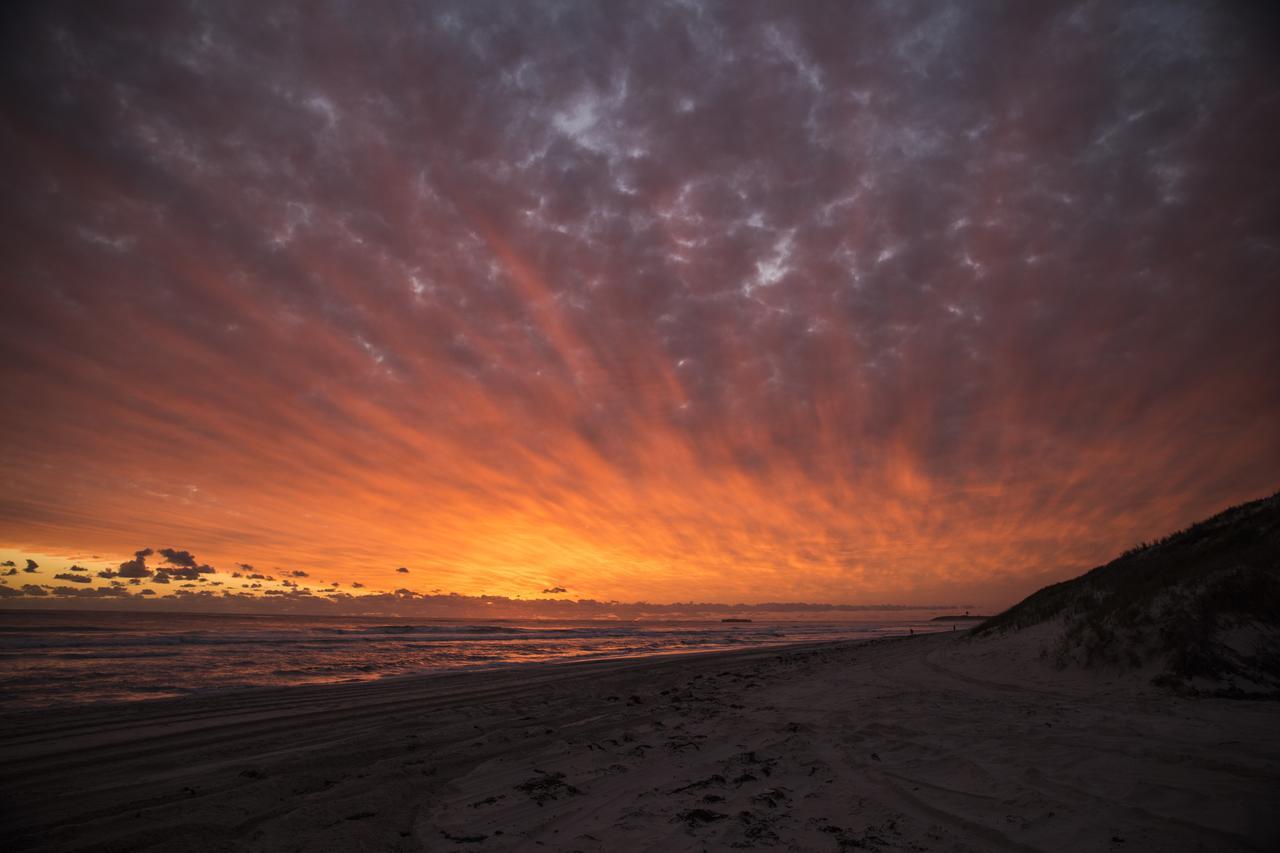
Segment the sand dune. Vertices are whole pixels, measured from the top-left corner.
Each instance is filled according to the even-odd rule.
[[[462,673],[343,686],[294,689],[9,716],[0,743],[4,846],[9,849],[320,850],[709,850],[739,848],[790,850],[1265,850],[1280,841],[1275,791],[1280,790],[1280,703],[1178,698],[1139,682],[1055,673],[1034,660],[1033,641],[968,641],[959,633],[871,643],[550,666],[506,672]]]
[[[1034,630],[1042,653],[1056,668],[1137,673],[1159,684],[1187,694],[1280,699],[1280,494],[1230,508],[1156,542],[1139,546],[1079,577],[1046,587],[973,629],[976,636]]]

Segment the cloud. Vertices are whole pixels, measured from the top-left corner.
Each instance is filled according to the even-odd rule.
[[[50,594],[57,597],[62,597],[82,599],[91,598],[126,598],[130,596],[127,590],[116,587],[77,588],[64,586],[50,587]]]
[[[205,565],[196,565],[198,566],[175,568],[161,568],[157,570],[157,574],[166,574],[170,577],[177,580],[200,581],[207,580],[202,575],[214,573],[212,567]]]
[[[134,559],[121,563],[117,575],[126,578],[141,578],[149,576],[153,573],[146,565],[146,558],[155,553],[149,547],[135,552]]]
[[[21,597],[24,592],[4,585],[0,585],[0,598],[9,597]]]
[[[547,588],[542,590],[542,594],[562,594],[567,592],[566,588],[558,586]]]
[[[70,581],[76,583],[88,584],[92,582],[92,578],[86,575],[75,574],[69,572],[67,573],[59,573],[54,575],[54,579]]]
[[[39,597],[47,596],[48,592],[40,586],[32,584],[27,584],[22,587],[22,591],[25,595]]]
[[[219,4],[176,4],[170,14],[86,16],[63,4],[38,4],[13,20],[3,64],[14,172],[6,187],[8,246],[0,336],[14,354],[13,395],[41,400],[42,418],[5,420],[7,531],[38,553],[105,553],[113,541],[185,541],[216,566],[240,558],[378,586],[391,559],[414,563],[414,576],[460,592],[541,590],[546,577],[593,598],[921,600],[971,594],[1007,599],[1280,483],[1280,393],[1266,365],[1279,363],[1275,160],[1267,145],[1277,123],[1267,87],[1278,73],[1274,45],[1231,4],[1174,1],[1146,4],[695,4],[645,4],[644,14],[620,14],[606,4],[515,4],[499,16],[484,4],[458,4],[406,27],[391,7],[293,14],[285,28]],[[295,44],[330,44],[323,73]],[[140,557],[119,574],[150,576]]]
[[[396,570],[397,573],[409,573],[409,569],[405,567],[398,567]]]
[[[15,568],[9,568],[0,574],[0,576],[13,576],[18,574],[18,570]]]
[[[38,570],[39,564],[35,561],[29,558],[25,560],[26,564],[22,571],[28,573],[34,573]]]
[[[7,560],[0,563],[0,567],[13,567],[16,565],[14,561],[10,560]]]
[[[307,572],[302,570],[293,570],[285,573],[288,577],[305,578],[309,576]]]
[[[201,575],[217,573],[214,568],[206,564],[200,564],[189,551],[166,548],[158,551],[164,557],[167,565],[156,570],[167,574],[172,578],[177,580],[200,581],[206,580]]]
[[[190,552],[183,550],[177,550],[170,548],[161,548],[158,553],[163,556],[168,564],[181,567],[194,569],[198,565],[196,560]]]

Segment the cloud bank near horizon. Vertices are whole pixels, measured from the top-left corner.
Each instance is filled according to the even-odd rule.
[[[132,553],[136,541],[183,541],[218,566],[241,560],[389,590],[407,584],[504,595],[564,587],[591,599],[1008,600],[1280,483],[1280,299],[1273,277],[1280,255],[1276,60],[1247,13],[1200,3],[1000,5],[949,3],[782,7],[754,3],[309,5],[195,3],[125,11],[41,3],[6,12],[0,144],[6,154],[2,351],[0,543],[26,553]],[[165,576],[201,572],[172,555]]]
[[[575,619],[665,619],[712,618],[728,615],[752,615],[764,618],[850,618],[881,614],[969,611],[971,604],[908,603],[850,604],[823,602],[771,601],[736,603],[691,600],[670,602],[600,600],[565,596],[564,588],[543,589],[541,597],[468,595],[436,589],[426,594],[403,587],[393,590],[367,590],[357,582],[344,589],[337,580],[324,584],[303,580],[310,574],[297,569],[279,577],[240,570],[226,574],[196,560],[188,551],[144,548],[116,569],[104,569],[91,576],[91,569],[73,564],[64,571],[48,570],[51,582],[12,585],[0,576],[0,605],[40,610],[86,607],[94,609],[145,609],[151,612],[255,613],[285,613],[298,615],[430,618]],[[146,559],[159,552],[166,565],[149,568]],[[148,584],[163,584],[161,593]],[[77,587],[59,581],[85,585]]]

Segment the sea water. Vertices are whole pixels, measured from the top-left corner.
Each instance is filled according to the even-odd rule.
[[[900,635],[951,628],[922,621],[759,621],[728,623],[718,621],[475,621],[374,617],[335,617],[116,612],[26,611],[0,611],[0,710],[179,696],[217,690],[352,681],[451,669],[525,665],[571,659],[632,657]]]

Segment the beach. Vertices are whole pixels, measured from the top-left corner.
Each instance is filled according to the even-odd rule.
[[[1035,660],[1035,635],[966,643],[964,630],[927,636],[622,660],[535,664],[502,670],[451,672],[350,684],[275,688],[172,699],[7,713],[0,734],[0,844],[13,850],[723,850],[1265,850],[1280,840],[1280,703],[1175,697],[1130,678],[1054,672]]]

